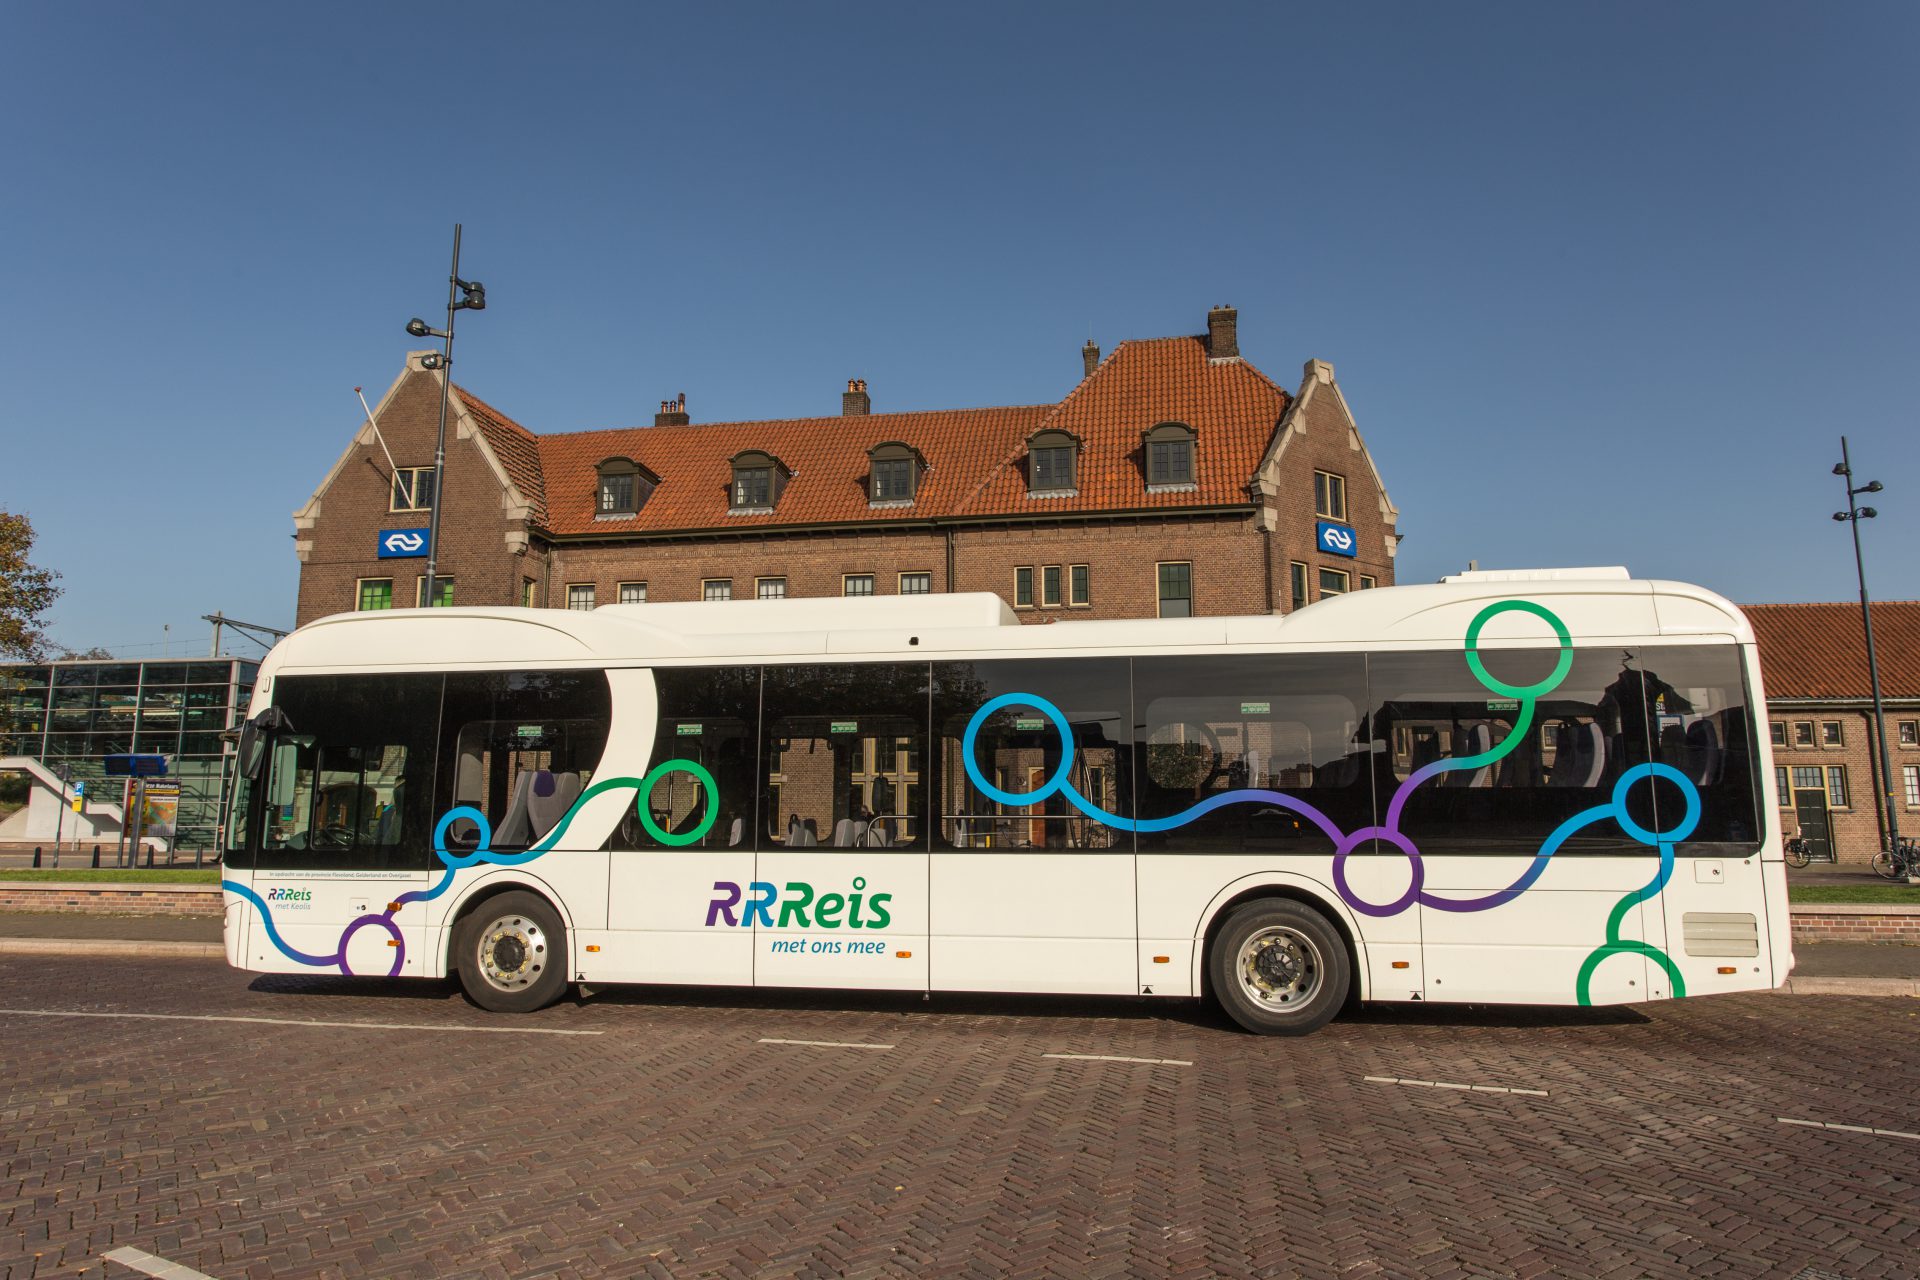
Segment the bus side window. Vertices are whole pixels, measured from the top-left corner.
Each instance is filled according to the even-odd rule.
[[[1384,816],[1398,794],[1405,797],[1398,829],[1424,853],[1531,855],[1563,820],[1608,802],[1613,786],[1626,770],[1649,759],[1641,674],[1618,649],[1576,650],[1570,670],[1558,686],[1537,701],[1523,737],[1512,741],[1524,710],[1521,701],[1493,694],[1473,676],[1460,651],[1375,653],[1367,659],[1373,736],[1390,744],[1374,765],[1376,804]],[[1529,684],[1553,669],[1559,655],[1550,649],[1483,650],[1482,659],[1494,677],[1515,685]],[[1586,825],[1565,842],[1562,853],[1641,854],[1655,852],[1629,838],[1615,822]],[[1651,794],[1645,785],[1634,788],[1629,807]],[[1451,765],[1420,780],[1414,778],[1434,765]]]
[[[591,781],[605,747],[611,698],[605,674],[599,671],[459,672],[448,677],[441,731],[442,747],[438,812],[462,805],[482,812],[492,830],[490,847],[497,851],[520,851],[567,838],[560,826]],[[480,845],[480,828],[464,816],[450,825],[447,835],[448,852],[468,853]]]
[[[927,849],[925,793],[921,782],[927,730],[928,666],[922,663],[767,667],[760,723],[765,794],[760,835],[763,848],[831,847],[918,850]]]
[[[1671,645],[1642,648],[1636,656],[1646,684],[1653,761],[1674,768],[1687,779],[1700,797],[1701,815],[1695,830],[1678,847],[1683,851],[1699,845],[1695,852],[1717,856],[1742,856],[1757,851],[1761,837],[1752,715],[1738,649],[1730,645],[1700,646]],[[1676,785],[1664,780],[1652,789],[1649,829],[1666,830],[1675,827],[1684,815],[1686,798]]]
[[[648,771],[676,759],[698,767],[714,779],[715,821],[690,845],[659,840],[639,819],[642,808],[656,831],[671,837],[684,835],[703,821],[710,802],[705,781],[692,769],[668,769],[628,810],[611,841],[617,850],[668,848],[714,849],[752,848],[756,817],[755,738],[761,693],[760,667],[654,668],[658,717]]]
[[[1317,819],[1324,818],[1340,831],[1358,830],[1373,824],[1369,738],[1363,727],[1366,687],[1365,659],[1347,654],[1139,658],[1133,664],[1138,811],[1142,819],[1178,819],[1211,798],[1241,793],[1241,798],[1188,818],[1163,833],[1142,833],[1141,851],[1332,854],[1336,844]]]
[[[934,667],[933,722],[938,734],[934,784],[939,808],[935,848],[963,850],[1051,850],[1132,848],[1132,834],[1100,819],[1099,812],[1129,820],[1134,816],[1132,713],[1129,661],[1123,658],[1075,658],[936,663]],[[1025,694],[1045,699],[1065,717],[1065,736],[1043,708],[1015,701],[993,712],[982,722],[973,741],[973,764],[982,781],[1015,796],[1044,792],[1056,777],[1073,788],[1088,808],[1074,802],[1058,787],[1035,802],[1012,804],[994,800],[979,788],[967,769],[966,730],[976,711],[995,697]]]
[[[263,868],[425,869],[429,864],[432,822],[433,740],[443,688],[440,675],[411,675],[285,676],[276,681],[275,701],[292,727],[277,734],[265,771],[260,840],[254,865]]]

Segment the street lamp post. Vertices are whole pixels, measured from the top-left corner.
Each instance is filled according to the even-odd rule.
[[[1883,485],[1876,480],[1860,486],[1854,486],[1846,437],[1841,436],[1843,460],[1833,467],[1833,474],[1842,477],[1847,493],[1847,510],[1834,513],[1833,519],[1851,525],[1855,553],[1879,760],[1879,789],[1884,803],[1890,847],[1896,855],[1900,847],[1898,814],[1887,747],[1882,700],[1874,642],[1868,590],[1866,585],[1859,522],[1877,517],[1876,509],[1869,506],[1854,506],[1858,495],[1882,492]]]
[[[426,569],[424,577],[424,606],[431,607],[436,600],[440,520],[444,480],[445,436],[451,377],[450,371],[456,312],[463,309],[483,310],[486,304],[484,284],[462,280],[459,275],[462,224],[456,224],[449,281],[446,328],[442,330],[432,328],[419,318],[411,319],[406,326],[407,333],[415,337],[438,337],[444,340],[444,352],[437,355],[430,353],[422,357],[422,368],[442,372],[442,391],[437,432]]]

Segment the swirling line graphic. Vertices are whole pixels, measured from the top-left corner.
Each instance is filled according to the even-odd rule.
[[[636,817],[651,837],[668,846],[692,845],[711,829],[718,817],[718,788],[712,774],[698,762],[672,758],[654,767],[643,778],[621,777],[602,780],[587,787],[541,841],[523,851],[503,852],[492,849],[493,828],[484,813],[472,805],[455,806],[440,817],[434,832],[434,852],[444,866],[439,881],[428,888],[399,894],[380,912],[361,915],[345,925],[334,952],[321,956],[294,948],[280,935],[267,902],[250,887],[223,878],[221,887],[242,896],[256,908],[270,942],[294,962],[313,967],[338,967],[342,974],[354,975],[347,958],[349,942],[360,929],[377,926],[387,932],[394,955],[387,976],[398,976],[405,964],[405,939],[392,917],[410,903],[434,901],[448,890],[458,869],[482,863],[501,866],[525,865],[554,849],[588,801],[606,792],[627,788],[635,792]],[[701,820],[682,833],[669,833],[656,824],[643,801],[658,780],[673,772],[688,772],[703,784],[707,800]],[[449,850],[446,842],[454,823],[463,819],[474,824],[479,834],[473,848],[460,854]]]
[[[1460,913],[1490,910],[1515,899],[1537,881],[1554,855],[1580,829],[1611,819],[1634,841],[1659,850],[1660,866],[1650,883],[1624,896],[1609,916],[1605,941],[1585,959],[1575,981],[1579,1004],[1591,1004],[1591,979],[1600,962],[1613,954],[1643,954],[1660,964],[1671,979],[1675,997],[1685,996],[1684,980],[1670,956],[1648,943],[1622,939],[1619,933],[1632,906],[1661,892],[1672,875],[1675,847],[1698,823],[1702,803],[1692,780],[1665,764],[1641,764],[1626,771],[1616,783],[1609,801],[1570,817],[1547,836],[1523,872],[1508,887],[1467,899],[1441,896],[1425,890],[1425,857],[1399,824],[1407,801],[1420,786],[1446,773],[1485,768],[1509,756],[1532,729],[1539,700],[1557,689],[1571,669],[1574,649],[1568,628],[1553,612],[1535,602],[1515,599],[1496,602],[1483,608],[1469,624],[1464,644],[1466,664],[1483,687],[1519,704],[1508,734],[1486,752],[1442,759],[1421,767],[1399,784],[1389,802],[1384,822],[1347,832],[1321,810],[1291,794],[1267,789],[1245,788],[1215,794],[1172,816],[1134,820],[1107,811],[1077,791],[1070,779],[1076,751],[1067,718],[1053,703],[1035,694],[1016,692],[995,696],[977,709],[964,730],[961,754],[969,779],[982,794],[1003,805],[1026,808],[1059,794],[1084,815],[1117,830],[1152,834],[1177,829],[1229,804],[1261,803],[1295,813],[1318,827],[1335,845],[1332,873],[1336,891],[1353,910],[1374,917],[1396,916],[1417,903],[1432,909]],[[993,713],[1011,705],[1039,711],[1053,726],[1061,742],[1060,762],[1038,788],[1014,793],[992,784],[979,769],[975,749],[976,737]],[[1517,686],[1494,677],[1481,661],[1479,639],[1488,621],[1507,612],[1525,612],[1548,623],[1558,642],[1558,656],[1552,672],[1535,683]],[[1393,846],[1407,856],[1410,884],[1399,898],[1381,904],[1366,899],[1350,885],[1346,864],[1356,849],[1375,839]],[[1626,806],[1627,792],[1637,781],[1662,778],[1682,789],[1687,811],[1673,830],[1654,833],[1631,819]]]

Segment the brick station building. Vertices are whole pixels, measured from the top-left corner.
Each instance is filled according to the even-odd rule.
[[[1786,834],[1806,835],[1817,854],[1832,852],[1840,862],[1865,863],[1881,848],[1888,829],[1888,797],[1881,795],[1879,745],[1872,714],[1871,690],[1859,604],[1853,602],[1742,605],[1757,635],[1766,697],[1775,776],[1771,781]],[[1872,604],[1876,654],[1879,665],[1893,792],[1902,837],[1920,838],[1920,601],[1891,601]]]
[[[1205,335],[1126,341],[1105,358],[1088,343],[1077,382],[1057,404],[877,413],[864,380],[849,380],[837,416],[696,424],[684,396],[663,403],[652,425],[538,435],[457,385],[451,396],[439,567],[443,603],[589,608],[604,603],[966,591],[997,591],[1028,620],[1285,612],[1332,593],[1392,584],[1398,517],[1327,362],[1312,360],[1292,393],[1241,357],[1233,308],[1210,310]],[[340,611],[422,605],[424,558],[381,557],[383,532],[427,529],[442,372],[423,368],[415,352],[374,409],[380,438],[365,424],[295,518],[300,623]]]

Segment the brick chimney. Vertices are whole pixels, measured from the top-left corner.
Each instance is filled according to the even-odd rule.
[[[1082,349],[1084,372],[1082,377],[1090,377],[1099,365],[1101,357],[1100,348],[1089,339]]]
[[[871,403],[865,379],[849,379],[846,390],[843,394],[843,416],[862,416],[871,414]]]
[[[654,421],[654,426],[690,425],[690,417],[686,410],[686,401],[685,392],[680,392],[675,399],[662,401]]]
[[[1237,338],[1237,310],[1227,305],[1213,307],[1208,313],[1208,354],[1210,359],[1219,360],[1239,357]]]

